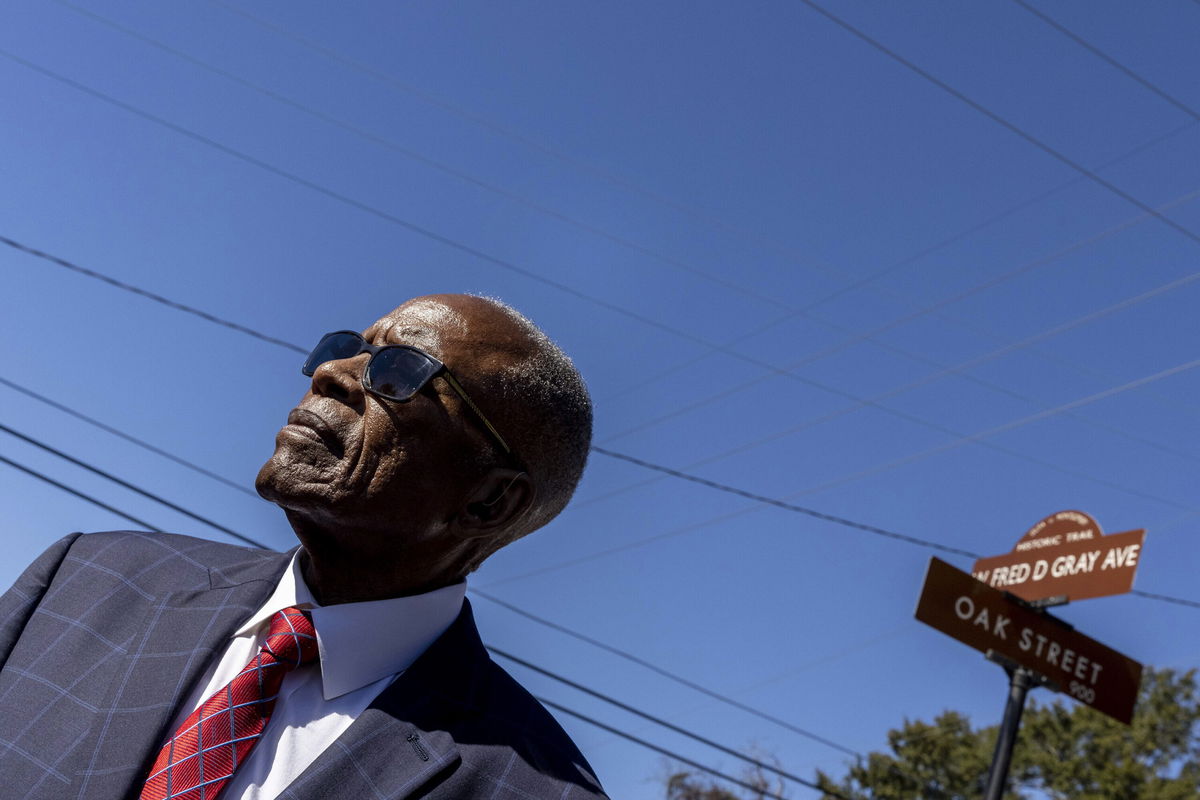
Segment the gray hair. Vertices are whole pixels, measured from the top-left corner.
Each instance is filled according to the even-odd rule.
[[[572,361],[542,330],[521,313],[496,298],[479,296],[504,314],[527,338],[530,346],[528,356],[493,373],[488,379],[489,392],[500,399],[505,420],[504,434],[537,488],[534,504],[509,533],[509,542],[547,524],[567,505],[581,477],[588,457],[592,432],[592,405],[585,382]]]

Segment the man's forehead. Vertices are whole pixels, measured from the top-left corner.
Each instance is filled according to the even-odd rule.
[[[392,343],[410,344],[429,349],[439,349],[446,339],[465,337],[468,325],[462,315],[447,304],[431,298],[417,298],[404,304],[378,320],[366,330],[367,338],[372,339],[381,338]]]

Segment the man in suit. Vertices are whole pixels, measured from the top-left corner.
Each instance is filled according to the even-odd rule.
[[[590,767],[550,715],[486,655],[464,596],[466,576],[496,550],[545,524],[565,506],[582,472],[590,439],[591,407],[582,381],[568,358],[525,318],[497,301],[472,296],[442,295],[411,299],[359,335],[344,331],[324,336],[303,367],[312,385],[277,436],[275,451],[258,475],[258,492],[282,507],[302,546],[283,555],[173,535],[126,532],[67,536],[39,558],[0,601],[0,798],[179,798],[183,800],[302,798],[603,798]]]

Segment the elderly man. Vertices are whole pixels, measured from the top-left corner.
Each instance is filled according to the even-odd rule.
[[[410,300],[363,332],[341,331],[323,336],[302,368],[312,385],[277,436],[275,451],[258,475],[258,491],[283,509],[302,546],[288,554],[269,553],[180,536],[123,532],[68,536],[38,558],[0,602],[0,798],[123,798],[205,800],[292,798],[591,798],[604,796],[589,766],[548,712],[486,656],[464,596],[466,576],[496,550],[545,524],[565,506],[583,470],[590,438],[591,408],[584,384],[569,359],[528,320],[499,302],[473,296],[441,295]]]

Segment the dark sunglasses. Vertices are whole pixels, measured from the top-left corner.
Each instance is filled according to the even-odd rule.
[[[515,460],[515,456],[503,438],[478,407],[470,398],[463,387],[442,362],[417,348],[405,345],[372,345],[355,331],[339,331],[325,334],[309,355],[302,368],[303,374],[311,378],[319,366],[329,361],[352,358],[364,352],[372,354],[360,378],[363,388],[376,396],[401,403],[410,401],[422,387],[435,377],[441,376],[469,407],[500,446],[504,453]]]

